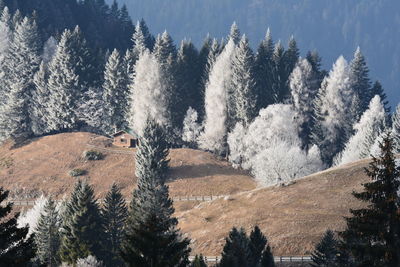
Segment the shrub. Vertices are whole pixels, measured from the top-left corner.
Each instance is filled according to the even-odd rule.
[[[104,154],[101,153],[101,152],[93,150],[88,150],[90,151],[85,151],[84,154],[84,158],[87,160],[100,160],[104,158]]]
[[[80,169],[72,169],[74,170],[70,170],[69,173],[70,176],[75,177],[82,176],[86,174],[87,172],[86,170]]]

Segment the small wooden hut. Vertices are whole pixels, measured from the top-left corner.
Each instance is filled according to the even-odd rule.
[[[134,134],[129,133],[125,131],[118,131],[112,135],[113,139],[113,145],[115,146],[128,148],[132,148],[137,146],[138,144],[138,137]]]

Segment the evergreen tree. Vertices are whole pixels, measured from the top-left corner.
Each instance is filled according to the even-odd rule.
[[[360,47],[357,47],[353,59],[350,63],[350,74],[351,86],[358,97],[360,101],[360,105],[358,113],[358,119],[363,112],[367,109],[370,101],[375,95],[371,95],[371,82],[369,78],[369,70],[364,57],[361,51]]]
[[[50,97],[48,104],[48,112],[49,118],[48,125],[50,131],[61,131],[75,128],[77,124],[77,118],[75,111],[77,105],[78,93],[80,92],[79,81],[79,77],[77,73],[76,66],[72,56],[72,38],[70,30],[65,30],[58,45],[56,53],[49,67],[49,73],[48,88]]]
[[[379,95],[383,104],[384,104],[386,114],[390,112],[390,108],[389,103],[387,99],[387,97],[381,84],[379,81],[375,81],[371,89],[370,96],[371,100],[375,95]]]
[[[310,266],[317,267],[335,267],[339,265],[337,265],[338,259],[337,259],[339,252],[339,241],[335,237],[333,231],[327,230],[322,238],[319,243],[315,247],[315,251],[311,254],[311,258],[313,262]]]
[[[40,66],[39,71],[35,74],[34,79],[35,90],[32,92],[31,110],[32,130],[35,135],[40,135],[46,133],[48,130],[48,113],[47,111],[49,99],[50,97],[48,87],[48,73],[47,68],[43,60]]]
[[[234,227],[230,232],[228,237],[226,239],[226,243],[224,246],[220,262],[218,266],[221,267],[249,267],[251,266],[249,261],[251,256],[250,246],[249,244],[249,240],[243,228],[239,230]]]
[[[239,29],[236,23],[237,22],[233,22],[232,26],[231,24],[230,32],[229,36],[228,41],[231,40],[233,41],[235,45],[238,45],[241,39],[241,34]]]
[[[280,103],[284,101],[286,84],[287,80],[285,80],[286,67],[285,60],[285,51],[280,41],[275,45],[272,57],[273,65],[272,78],[272,82],[273,102],[276,103]]]
[[[254,118],[256,114],[255,110],[256,102],[256,92],[255,94],[256,87],[254,77],[254,58],[253,53],[244,34],[235,51],[232,61],[232,69],[231,88],[232,92],[228,92],[228,130],[232,130],[237,122],[242,123],[246,128]]]
[[[313,71],[313,75],[314,79],[313,80],[312,87],[316,89],[317,91],[321,86],[321,84],[324,78],[327,74],[327,72],[321,68],[322,60],[322,58],[321,58],[316,50],[312,51],[309,51],[306,56],[307,61],[310,63]]]
[[[300,59],[297,64],[289,78],[289,83],[291,96],[291,100],[293,108],[300,126],[299,135],[302,140],[302,147],[308,148],[310,144],[311,131],[313,127],[314,107],[314,100],[317,94],[317,88],[313,86],[314,75],[311,64],[310,65],[306,59]]]
[[[288,47],[284,54],[285,67],[286,71],[285,73],[284,80],[288,83],[288,79],[294,68],[299,59],[299,50],[297,46],[297,44],[293,36],[292,35],[289,41],[288,46]],[[288,88],[288,84],[287,83],[287,86]],[[289,93],[289,91],[286,92]]]
[[[47,201],[38,221],[35,231],[35,242],[37,250],[37,256],[41,264],[51,267],[59,266],[60,260],[58,252],[60,245],[60,231],[59,233],[61,222],[60,217],[54,200],[50,198]]]
[[[110,190],[107,194],[104,200],[104,205],[101,211],[102,218],[103,222],[103,231],[105,235],[105,241],[103,245],[103,248],[108,257],[104,257],[105,259],[105,263],[110,266],[122,266],[123,262],[119,254],[121,247],[121,243],[123,238],[124,228],[127,216],[127,208],[119,187],[114,183],[113,184]]]
[[[344,248],[351,252],[351,256],[354,258],[355,266],[400,266],[400,231],[399,198],[398,193],[400,185],[400,167],[396,165],[396,160],[393,154],[393,141],[390,135],[386,135],[380,144],[381,154],[378,158],[373,157],[369,167],[366,172],[372,181],[364,184],[364,191],[359,193],[355,192],[353,194],[356,199],[369,203],[365,208],[350,210],[352,217],[346,218],[347,224],[347,228],[340,235],[344,242]]]
[[[102,232],[102,222],[99,207],[95,198],[93,188],[86,182],[77,181],[74,190],[63,214],[63,220],[61,240],[60,255],[62,261],[73,265],[78,259],[87,257],[90,255],[95,255],[98,259],[102,256],[101,252]]]
[[[249,266],[258,266],[259,263],[261,259],[262,254],[265,248],[267,243],[267,239],[266,238],[261,231],[258,226],[255,226],[250,235],[249,243],[250,251],[250,255]]]
[[[2,202],[8,198],[9,192],[0,187],[0,203],[2,203],[0,206],[0,266],[26,266],[35,255],[34,244],[33,240],[34,236],[32,235],[27,239],[28,227],[19,228],[17,225],[17,220],[19,216],[19,212],[14,215],[10,215],[12,211],[12,203],[5,204],[4,206]]]
[[[108,59],[104,73],[103,94],[104,107],[103,126],[105,132],[110,134],[118,130],[124,130],[128,128],[127,118],[129,103],[128,78],[124,70],[124,66],[118,51],[115,49]]]
[[[274,45],[271,34],[270,30],[268,28],[265,39],[259,45],[255,59],[255,76],[257,91],[257,106],[256,111],[266,107],[274,102],[272,87],[273,79],[273,73],[274,65],[272,59],[274,51]]]
[[[207,267],[207,265],[204,259],[202,254],[198,255],[196,253],[196,255],[190,266],[191,267]]]
[[[11,44],[5,60],[5,84],[6,88],[5,97],[5,105],[2,106],[0,114],[0,125],[2,138],[26,136],[32,133],[31,127],[30,110],[30,100],[34,87],[33,78],[35,73],[39,68],[40,61],[39,44],[39,38],[36,23],[25,17],[17,26],[14,32]]]
[[[207,35],[199,52],[198,57],[198,69],[200,77],[200,79],[198,85],[198,94],[201,96],[198,103],[198,107],[197,111],[199,115],[199,118],[202,119],[204,115],[204,99],[205,89],[208,78],[209,67],[208,64],[208,58],[210,53],[213,40]]]
[[[136,174],[138,178],[137,187],[134,191],[126,225],[125,236],[122,246],[122,256],[127,266],[150,267],[177,266],[188,266],[188,256],[190,251],[188,239],[182,237],[179,231],[176,227],[178,222],[176,218],[172,217],[174,211],[167,187],[164,182],[165,178],[166,157],[168,150],[164,149],[155,149],[156,147],[160,147],[165,142],[163,133],[154,121],[148,121],[145,133],[149,132],[148,137],[141,140],[136,159]],[[154,153],[155,150],[160,152]]]
[[[265,249],[263,251],[261,256],[260,265],[258,266],[263,267],[275,267],[275,262],[274,257],[271,251],[271,249],[269,245],[267,245]]]
[[[400,153],[400,104],[398,104],[395,111],[392,116],[392,130],[391,135],[392,133],[393,143],[394,153]]]

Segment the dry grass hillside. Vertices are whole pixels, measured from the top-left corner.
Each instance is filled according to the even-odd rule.
[[[115,180],[122,188],[125,195],[129,198],[136,181],[134,173],[134,149],[124,149],[112,147],[110,140],[105,137],[82,132],[66,133],[33,139],[23,144],[6,144],[0,147],[0,185],[12,191],[16,197],[35,197],[43,192],[57,197],[61,197],[70,191],[76,179],[68,174],[71,169],[81,169],[87,172],[85,176],[94,186],[97,194],[101,197]],[[178,196],[225,195],[256,188],[254,181],[244,172],[231,168],[228,163],[218,159],[209,153],[188,149],[173,149],[170,153],[171,163],[171,171],[169,183],[171,196]],[[94,161],[88,161],[83,158],[83,152],[91,149],[101,151],[105,156],[104,160]]]
[[[256,223],[269,236],[275,255],[306,255],[311,252],[315,243],[326,229],[341,230],[344,225],[343,216],[348,215],[348,210],[362,205],[352,197],[351,192],[362,188],[361,184],[367,179],[363,169],[368,164],[366,160],[321,172],[301,179],[289,186],[281,186],[258,189],[251,177],[244,172],[232,168],[225,162],[208,153],[189,149],[173,149],[170,153],[172,167],[169,183],[171,196],[206,195],[230,195],[230,197],[209,202],[175,202],[176,214],[179,219],[179,226],[192,240],[193,253],[201,252],[205,255],[220,255],[225,237],[232,226],[243,226],[249,231]],[[115,148],[110,145],[110,140],[104,137],[88,133],[77,132],[61,134],[34,139],[24,144],[6,144],[0,147],[0,185],[12,190],[18,196],[26,195],[33,197],[43,192],[60,198],[70,191],[76,179],[67,173],[72,169],[79,168],[87,171],[86,177],[94,186],[99,197],[103,196],[114,180],[122,186],[124,194],[129,198],[136,181],[134,174],[134,150]],[[94,146],[105,154],[105,159],[98,161],[86,161],[82,156],[83,152],[92,148]]]

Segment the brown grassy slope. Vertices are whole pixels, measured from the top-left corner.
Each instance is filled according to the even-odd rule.
[[[104,160],[96,161],[87,161],[82,158],[83,151],[88,150],[87,143],[112,150],[122,150],[118,148],[108,147],[110,141],[104,137],[88,133],[78,132],[58,134],[30,140],[25,144],[19,144],[15,148],[10,144],[6,144],[0,147],[0,185],[14,192],[21,191],[32,196],[41,191],[59,198],[71,190],[76,178],[69,176],[68,172],[72,169],[79,168],[88,171],[86,176],[94,186],[97,194],[101,197],[107,191],[113,181],[118,182],[122,188],[125,195],[130,198],[130,193],[135,185],[136,179],[134,175],[134,155],[120,154],[109,152],[103,152],[105,156]],[[171,163],[171,172],[169,184],[172,196],[200,195],[221,195],[234,193],[255,188],[255,183],[246,173],[233,169],[226,162],[219,160],[209,153],[188,149],[174,149],[170,151]],[[133,153],[134,150],[124,149]]]
[[[194,253],[203,253],[203,255],[219,255],[225,242],[224,239],[229,231],[234,226],[243,226],[249,232],[254,225],[259,225],[271,241],[273,250],[276,255],[309,255],[315,244],[326,229],[341,230],[345,224],[343,217],[349,214],[349,208],[355,208],[363,205],[350,194],[354,190],[362,190],[361,184],[368,180],[363,169],[369,162],[365,160],[342,167],[330,169],[298,180],[295,184],[284,187],[270,187],[237,194],[228,199],[223,199],[206,203],[202,203],[190,210],[177,213],[182,231],[188,234],[193,241]]]

